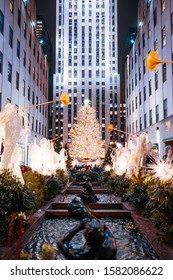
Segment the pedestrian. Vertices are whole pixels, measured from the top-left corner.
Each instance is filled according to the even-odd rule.
[[[168,144],[165,148],[165,155],[163,156],[163,160],[164,160],[168,163],[173,163],[173,148],[169,145]]]

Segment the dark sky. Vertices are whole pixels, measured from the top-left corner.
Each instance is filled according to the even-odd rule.
[[[36,0],[37,13],[38,15],[42,15],[44,18],[49,35],[52,45],[53,51],[54,54],[55,48],[55,22],[56,4],[56,0]],[[53,64],[53,69],[54,67],[54,63]],[[54,61],[54,59],[52,60]]]
[[[126,56],[126,48],[127,40],[129,33],[129,29],[130,27],[134,27],[136,26],[137,6],[138,0],[118,0],[118,12],[119,18],[118,22],[119,28],[119,40],[118,38],[119,46],[118,48],[120,53],[119,52],[119,57],[124,56],[122,57]],[[36,0],[37,10],[37,14],[42,15],[43,15],[45,20],[46,24],[52,44],[53,48],[53,52],[55,48],[55,20],[56,4],[56,0]]]

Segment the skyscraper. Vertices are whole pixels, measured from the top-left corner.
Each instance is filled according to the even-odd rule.
[[[99,121],[103,140],[106,144],[117,139],[117,132],[114,131],[110,134],[107,130],[107,124],[112,123],[115,127],[119,127],[118,114],[119,116],[119,79],[117,71],[117,0],[56,0],[56,57],[54,81],[54,99],[60,95],[64,91],[68,93],[70,97],[70,105],[64,109],[58,102],[54,111],[53,132],[53,137],[62,135],[64,144],[70,141],[68,136],[71,128],[76,120],[77,112],[84,103],[84,99],[89,99],[90,104],[96,111],[96,116]]]
[[[162,157],[164,153],[164,146],[170,144],[173,148],[173,130],[172,126],[173,120],[173,85],[172,81],[173,69],[170,64],[165,64],[159,65],[155,71],[149,71],[146,66],[146,61],[148,54],[152,51],[158,52],[159,59],[167,61],[173,60],[173,48],[172,44],[173,34],[173,8],[172,1],[152,1],[150,0],[146,1],[140,0],[138,6],[138,32],[132,48],[127,58],[126,69],[126,97],[127,119],[127,131],[131,134],[140,134],[144,132],[148,134],[148,138],[154,145],[158,144],[160,155]]]
[[[35,141],[39,142],[44,137],[48,137],[48,106],[41,106],[34,108],[29,108],[31,107],[48,101],[48,96],[49,86],[48,81],[49,65],[41,44],[40,44],[36,35],[36,9],[35,0],[26,0],[18,1],[10,0],[0,1],[0,111],[3,110],[6,104],[10,103],[16,107],[29,107],[25,112],[26,112],[30,125],[31,132],[26,141],[25,145],[20,142],[18,143],[19,149],[19,156],[20,164],[28,164],[28,144]],[[24,123],[22,120],[22,128],[24,128]]]

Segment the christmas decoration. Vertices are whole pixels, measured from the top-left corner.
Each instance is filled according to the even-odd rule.
[[[171,121],[166,121],[165,124],[167,129],[166,130],[169,134],[171,127]]]
[[[35,143],[31,143],[29,146],[29,166],[33,171],[37,171],[39,173],[43,175],[51,175],[55,174],[57,169],[61,169],[66,170],[66,156],[65,149],[63,148],[58,152],[60,153],[55,152],[53,144],[53,142],[44,138],[43,137],[40,141],[40,146]]]
[[[158,64],[162,63],[162,64],[164,63],[173,64],[173,61],[168,61],[160,60],[159,57],[158,53],[156,51],[153,51],[149,52],[149,53],[146,59],[146,65],[149,71],[153,71],[156,70],[156,69],[158,65]]]
[[[77,122],[74,126],[74,127],[71,131],[71,138],[72,142],[70,148],[70,154],[72,158],[80,159],[82,161],[90,161],[95,160],[99,158],[103,158],[104,156],[104,149],[103,149],[101,144],[102,142],[100,132],[99,124],[95,116],[95,111],[89,104],[85,104],[79,111],[77,117]]]
[[[53,139],[53,143],[54,151],[57,153],[59,153],[62,148],[62,141],[60,137],[56,137],[58,138]]]
[[[63,92],[60,96],[60,100],[59,100],[62,104],[64,106],[68,106],[69,102],[69,95],[67,93]]]
[[[66,165],[67,169],[70,169],[72,166],[72,161],[73,161],[71,157],[70,158],[69,149],[67,143],[65,145],[66,156],[67,154]]]

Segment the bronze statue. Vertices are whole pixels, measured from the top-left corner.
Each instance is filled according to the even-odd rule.
[[[108,226],[102,224],[100,220],[93,216],[90,211],[83,202],[81,202],[79,198],[75,198],[69,205],[68,210],[71,217],[81,222],[73,228],[62,238],[58,241],[58,246],[64,255],[67,259],[76,260],[111,260],[116,259],[116,252],[117,250],[116,245],[116,241],[113,235]],[[72,239],[79,231],[83,231],[83,235],[86,241],[84,245],[80,249],[75,249],[70,243]]]
[[[83,186],[84,190],[83,189],[79,195],[80,199],[81,197],[82,202],[87,203],[85,204],[90,203],[94,203],[98,201],[99,199],[95,194],[92,188],[92,185],[90,181],[90,178],[86,177],[84,177],[85,181],[85,182],[80,184]]]

